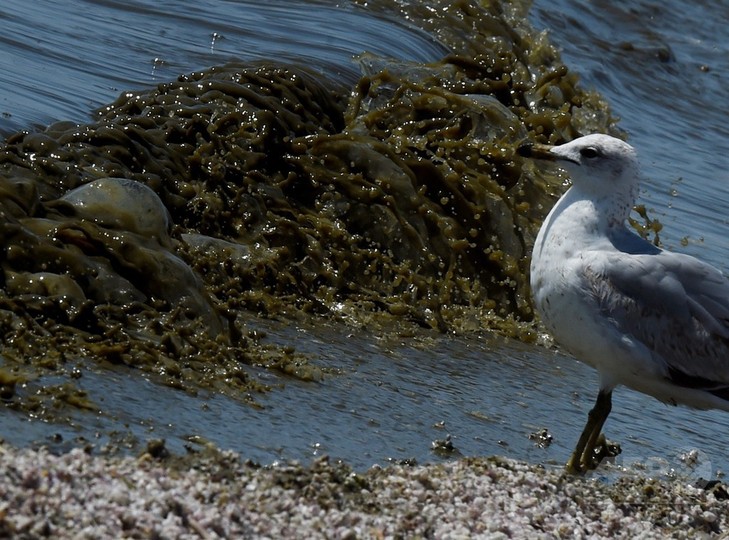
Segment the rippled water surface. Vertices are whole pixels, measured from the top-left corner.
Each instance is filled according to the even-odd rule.
[[[468,455],[501,454],[548,464],[563,463],[580,430],[597,389],[597,374],[562,354],[493,337],[459,337],[430,333],[397,339],[327,324],[261,321],[272,343],[291,343],[326,371],[319,382],[303,382],[251,367],[250,372],[270,385],[285,385],[285,391],[254,396],[261,409],[216,395],[191,395],[163,387],[137,373],[121,369],[86,375],[79,385],[107,407],[106,415],[77,414],[69,426],[44,425],[9,410],[2,415],[3,438],[19,444],[44,443],[60,446],[79,442],[129,444],[152,437],[166,437],[169,447],[179,450],[203,438],[262,462],[329,454],[361,467],[391,459],[417,458],[418,462],[448,458],[434,452],[430,444],[449,435],[458,452]],[[86,121],[92,111],[125,90],[148,87],[188,71],[240,59],[294,60],[354,82],[360,72],[352,57],[366,51],[424,62],[440,58],[445,50],[427,34],[394,17],[375,14],[345,2],[246,2],[224,1],[168,2],[135,1],[25,2],[6,0],[0,9],[3,32],[0,38],[0,132],[6,134],[59,120]],[[685,250],[729,271],[726,203],[729,199],[729,93],[729,47],[723,26],[729,15],[727,4],[631,1],[612,8],[596,1],[535,1],[531,16],[534,24],[547,30],[586,85],[604,93],[643,160],[646,182],[642,198],[667,227],[660,235],[670,248]],[[607,436],[622,443],[624,453],[618,460],[660,467],[663,459],[680,468],[679,455],[697,448],[711,468],[729,469],[726,448],[729,414],[670,408],[626,389],[617,390]],[[553,443],[543,447],[528,436],[546,427]]]
[[[555,2],[535,2],[531,17],[538,26],[546,29],[562,49],[566,61],[579,72],[584,83],[597,89],[607,97],[630,141],[639,151],[645,175],[643,202],[655,210],[666,227],[662,237],[669,247],[680,249],[707,260],[725,270],[729,270],[728,220],[725,201],[729,200],[729,96],[725,90],[729,81],[729,42],[723,38],[723,26],[729,17],[729,5],[719,0],[695,3],[636,1],[606,4],[601,2],[559,0]],[[689,236],[690,246],[680,247],[680,239]]]
[[[430,61],[440,58],[446,50],[423,32],[391,17],[371,13],[346,3],[319,1],[280,1],[258,2],[209,0],[174,2],[84,0],[72,3],[49,0],[32,3],[11,0],[0,6],[0,20],[3,26],[0,61],[0,133],[58,120],[87,121],[90,111],[116,98],[122,91],[147,87],[177,78],[180,74],[236,60],[269,60],[296,61],[334,73],[351,83],[360,75],[352,59],[366,50],[403,59]]]

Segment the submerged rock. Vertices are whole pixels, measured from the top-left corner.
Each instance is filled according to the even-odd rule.
[[[58,201],[68,205],[76,217],[93,222],[107,229],[126,231],[137,234],[143,238],[154,239],[164,246],[170,246],[169,232],[172,225],[168,211],[157,194],[145,184],[124,178],[103,178],[80,186],[63,195]]]

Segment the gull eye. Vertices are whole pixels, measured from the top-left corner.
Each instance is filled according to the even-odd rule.
[[[580,154],[584,157],[589,159],[593,159],[599,156],[599,151],[594,147],[585,147],[580,150]]]

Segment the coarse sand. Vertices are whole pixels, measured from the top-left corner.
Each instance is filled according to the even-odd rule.
[[[78,448],[61,455],[0,445],[0,538],[206,538],[342,538],[603,538],[688,538],[721,536],[726,532],[729,507],[726,490],[720,484],[707,491],[681,481],[663,481],[642,477],[625,476],[611,482],[568,475],[561,471],[504,458],[467,458],[441,464],[376,466],[360,473],[341,463],[323,457],[307,465],[286,463],[262,467],[242,460],[236,453],[210,449],[185,458],[145,453],[140,458],[96,456]]]

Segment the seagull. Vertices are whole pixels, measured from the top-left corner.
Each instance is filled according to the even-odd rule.
[[[518,148],[522,156],[556,161],[568,172],[572,185],[551,210],[540,229],[532,253],[530,282],[535,310],[558,345],[599,372],[599,392],[584,429],[566,466],[570,473],[582,473],[599,465],[598,446],[605,442],[600,433],[612,407],[612,391],[621,384],[656,398],[664,403],[702,409],[720,409],[729,411],[729,281],[718,269],[689,255],[666,251],[642,238],[627,227],[626,222],[635,202],[639,184],[639,165],[635,149],[620,139],[601,134],[591,134],[557,146],[530,144]]]

